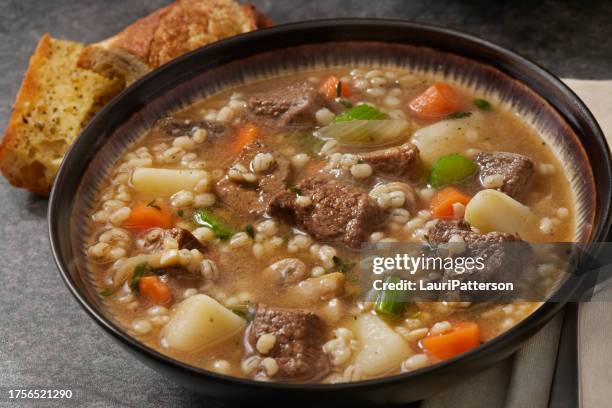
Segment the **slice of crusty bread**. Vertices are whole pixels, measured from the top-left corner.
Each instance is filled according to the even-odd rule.
[[[76,62],[84,46],[83,44],[55,39],[46,34],[40,40],[26,72],[15,102],[12,114],[0,146],[0,170],[12,184],[46,196],[50,191],[54,177],[64,155],[82,128],[103,105],[121,90],[121,83],[116,80],[111,80],[90,71],[78,68]]]
[[[187,52],[220,39],[271,25],[270,21],[254,7],[249,5],[242,6],[231,0],[177,0],[169,5],[135,22],[113,37],[85,48],[78,61],[79,67],[91,70],[109,78],[118,78],[128,84],[155,68]]]

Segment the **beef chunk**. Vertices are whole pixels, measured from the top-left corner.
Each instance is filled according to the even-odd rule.
[[[186,136],[190,136],[194,128],[198,128],[205,129],[209,137],[219,137],[229,135],[231,128],[229,124],[222,122],[203,120],[196,121],[190,120],[183,120],[171,117],[167,117],[159,120],[155,125],[154,131],[160,132],[167,136],[173,137]]]
[[[325,332],[324,322],[314,313],[298,310],[275,309],[263,307],[259,307],[251,324],[249,332],[249,340],[251,345],[255,346],[259,337],[265,334],[272,334],[277,338],[274,347],[265,355],[275,359],[279,367],[279,371],[274,377],[280,379],[303,380],[310,380],[324,376],[330,369],[329,360],[322,350]]]
[[[236,212],[244,214],[260,214],[265,211],[272,197],[281,191],[285,191],[287,187],[287,183],[290,173],[290,163],[282,154],[273,154],[276,162],[264,173],[258,175],[257,181],[253,182],[238,182],[225,175],[215,186],[215,192],[222,202]],[[254,141],[244,147],[242,151],[232,165],[240,164],[248,169],[250,165],[251,160],[259,153],[271,152],[261,141]]]
[[[270,214],[284,218],[304,229],[318,240],[327,241],[340,241],[354,248],[358,248],[361,243],[366,241],[368,233],[384,219],[384,212],[368,196],[364,191],[352,186],[320,176],[306,179],[296,186],[302,196],[311,197],[311,204],[307,206],[301,206],[296,203],[296,193],[291,191],[284,191],[275,196],[270,203],[269,210]]]
[[[419,151],[417,147],[411,143],[407,143],[402,145],[381,150],[365,153],[359,156],[362,161],[369,164],[377,174],[404,179],[409,178],[413,179],[418,177],[420,164]]]
[[[479,242],[495,243],[510,242],[519,242],[522,240],[514,235],[498,232],[492,232],[484,234],[474,231],[469,224],[469,223],[463,220],[455,222],[440,220],[435,225],[429,232],[429,242],[435,244],[445,243],[449,242],[450,238],[456,235],[460,236],[467,244]]]
[[[486,282],[509,282],[518,283],[529,265],[533,262],[534,256],[532,248],[518,237],[510,234],[498,232],[480,233],[473,230],[467,222],[463,221],[456,222],[439,220],[429,233],[429,243],[436,245],[447,243],[454,236],[460,236],[466,244],[466,251],[457,256],[477,258],[482,257],[484,266],[481,270],[475,269],[467,270],[461,273],[455,270],[445,270],[442,280],[446,281],[450,280]],[[469,300],[461,299],[461,295],[468,296],[470,300],[478,300],[478,296],[483,296],[483,300],[490,300],[499,294],[486,292],[478,293],[461,293],[445,294],[445,300]]]
[[[505,152],[481,152],[476,156],[475,160],[480,168],[479,175],[480,181],[484,186],[484,178],[498,174],[503,177],[503,183],[498,189],[514,198],[518,198],[526,189],[534,172],[534,165],[531,159],[523,155]]]
[[[289,125],[300,126],[300,125],[307,126],[315,122],[314,114],[319,104],[319,97],[315,88],[310,84],[306,82],[301,82],[284,87],[279,89],[275,89],[254,95],[248,100],[249,113],[258,119],[262,119],[272,125],[280,127]]]
[[[203,253],[206,251],[206,246],[199,242],[191,232],[182,228],[175,227],[175,228],[164,230],[160,229],[149,231],[141,241],[141,245],[140,246],[149,251],[162,250],[164,238],[169,237],[175,239],[179,245],[179,249],[196,249]]]

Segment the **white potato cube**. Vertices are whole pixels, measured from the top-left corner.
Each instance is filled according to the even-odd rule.
[[[148,168],[135,168],[132,174],[131,181],[134,188],[138,191],[142,193],[158,196],[168,197],[182,190],[193,190],[198,182],[207,176],[207,172],[203,170],[188,170],[170,169]]]
[[[182,301],[176,308],[172,317],[164,329],[162,335],[168,347],[177,350],[185,352],[191,352],[212,346],[237,335],[245,329],[246,321],[209,296],[202,294],[196,294]]]
[[[465,209],[465,220],[484,233],[494,231],[518,235],[522,238],[528,240],[530,237],[531,226],[535,224],[535,217],[530,208],[515,200],[506,194],[496,190],[486,189],[479,192],[470,200]]]
[[[463,154],[465,148],[471,144],[466,134],[469,129],[475,129],[478,125],[480,115],[476,113],[468,117],[460,119],[444,120],[422,128],[416,131],[412,138],[412,142],[420,149],[420,157],[425,165],[430,166],[439,158],[446,155],[456,153]]]
[[[393,330],[379,317],[373,314],[361,314],[354,323],[353,327],[353,331],[360,346],[359,350],[351,363],[360,367],[366,376],[378,376],[398,369],[403,361],[414,353],[403,338]]]

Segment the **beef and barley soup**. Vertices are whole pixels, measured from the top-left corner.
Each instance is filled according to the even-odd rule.
[[[489,98],[454,83],[396,69],[337,69],[281,76],[230,89],[202,99],[158,121],[121,156],[105,178],[90,217],[91,231],[86,248],[95,284],[110,311],[131,334],[149,346],[188,364],[220,373],[265,381],[334,383],[359,380],[415,370],[461,354],[511,328],[540,305],[533,302],[403,302],[399,305],[363,301],[356,265],[362,243],[395,242],[568,242],[574,237],[573,199],[564,171],[540,135],[520,117]],[[538,265],[542,283],[547,284],[552,266]]]

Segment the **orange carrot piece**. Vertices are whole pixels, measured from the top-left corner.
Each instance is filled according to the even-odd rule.
[[[439,118],[447,116],[460,110],[462,106],[461,98],[457,91],[447,84],[443,83],[434,83],[421,94],[412,101],[409,106],[418,116],[428,119]]]
[[[336,77],[336,76],[332,75],[325,79],[322,83],[319,89],[319,93],[328,101],[330,102],[334,101],[336,97],[350,97],[351,93],[351,89],[349,85],[341,81]]]
[[[168,304],[171,301],[172,297],[169,287],[157,276],[146,276],[139,279],[139,291],[140,295],[155,304],[160,305]]]
[[[471,199],[471,197],[465,194],[456,188],[451,186],[442,189],[433,197],[430,203],[430,210],[435,218],[454,218],[453,204],[460,203],[466,206]]]
[[[453,325],[450,332],[434,335],[429,335],[421,340],[421,345],[425,351],[442,360],[448,359],[456,356],[480,345],[480,328],[478,324],[473,322],[461,322]]]
[[[129,218],[124,222],[124,226],[130,229],[137,230],[143,230],[157,227],[162,228],[170,228],[173,224],[173,217],[169,210],[163,206],[159,205],[152,206],[142,203],[137,203],[131,210]]]
[[[234,154],[238,154],[245,146],[257,138],[261,137],[261,131],[257,125],[251,123],[247,123],[239,128],[237,132],[236,136],[229,148],[230,152]]]

